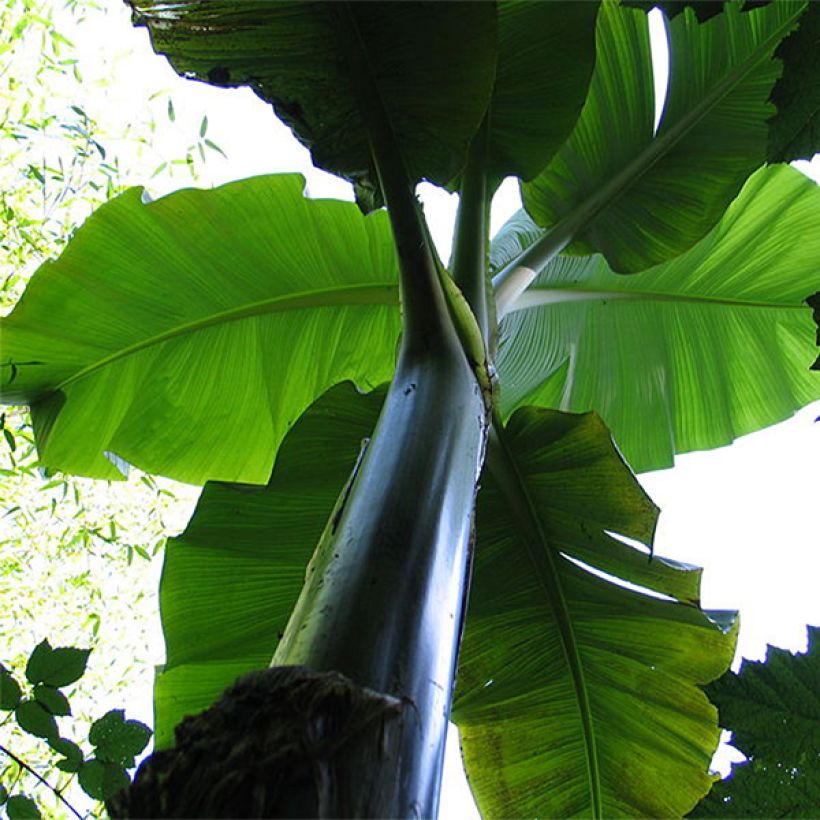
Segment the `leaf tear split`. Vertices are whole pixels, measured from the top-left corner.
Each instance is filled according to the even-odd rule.
[[[334,776],[335,761],[346,756],[349,746],[367,733],[382,739],[389,731],[388,723],[400,723],[404,705],[398,698],[360,686],[338,672],[317,672],[299,665],[256,670],[238,679],[210,709],[182,721],[176,730],[176,747],[154,753],[141,765],[132,786],[108,801],[107,807],[112,817],[250,817],[320,816],[335,801],[338,784]]]

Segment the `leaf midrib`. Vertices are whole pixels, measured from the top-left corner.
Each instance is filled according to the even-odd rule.
[[[619,291],[611,290],[588,290],[584,288],[553,288],[540,286],[529,288],[510,306],[508,312],[512,312],[557,304],[591,301],[656,301],[680,304],[710,305],[714,306],[787,310],[806,310],[803,303],[784,303],[725,298],[691,294],[669,293],[640,290]]]
[[[52,389],[58,391],[119,360],[175,338],[196,333],[213,326],[265,315],[296,310],[348,306],[376,305],[395,306],[399,304],[398,286],[394,283],[369,283],[304,291],[271,297],[198,318],[192,321],[177,325],[105,356],[72,374]]]
[[[511,507],[510,511],[521,533],[527,555],[533,567],[539,585],[543,591],[557,624],[563,651],[573,681],[579,713],[583,729],[592,818],[599,820],[603,817],[602,785],[589,695],[579,648],[556,562],[562,559],[550,546],[527,486],[507,441],[507,434],[497,422],[494,427],[487,463]]]

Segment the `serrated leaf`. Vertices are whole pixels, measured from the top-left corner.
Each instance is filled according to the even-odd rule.
[[[772,91],[771,100],[777,107],[777,112],[769,121],[768,162],[788,162],[798,159],[810,160],[820,148],[820,4],[812,2],[800,18],[799,27],[782,42],[775,55],[783,61],[783,73]]]
[[[71,714],[71,709],[67,697],[55,687],[45,684],[38,684],[34,689],[34,698],[52,714],[56,716],[67,716]]]
[[[56,763],[57,768],[66,772],[77,772],[82,764],[83,758],[83,753],[81,749],[77,744],[70,740],[65,738],[53,738],[49,740],[49,746],[56,752],[65,756]]]
[[[20,727],[25,731],[35,736],[48,739],[58,737],[59,733],[55,718],[41,705],[37,702],[32,700],[24,700],[15,708],[15,716]]]
[[[717,784],[690,816],[714,818],[731,817],[793,817],[816,818],[820,802],[820,628],[810,627],[807,653],[794,655],[785,650],[769,646],[765,662],[743,661],[738,674],[729,672],[706,687],[706,693],[718,708],[720,725],[732,731],[731,743],[747,757],[747,762],[734,765],[730,776]]]
[[[47,640],[43,640],[33,651],[28,661],[26,669],[26,677],[33,684],[44,683],[54,687],[60,687],[68,685],[79,679],[84,673],[90,650],[85,650],[72,647],[64,647],[52,648]]]
[[[21,699],[21,690],[19,685],[9,670],[0,664],[0,709],[10,711],[14,709],[19,703]]]
[[[6,810],[9,820],[39,820],[42,816],[36,803],[34,800],[24,795],[14,795],[7,800],[6,805]]]
[[[129,768],[134,765],[134,758],[144,750],[153,732],[144,724],[135,720],[126,720],[124,710],[114,708],[92,724],[89,734],[89,740],[96,748],[96,757],[104,761],[123,765]]]
[[[84,762],[78,771],[78,778],[81,788],[91,797],[97,800],[106,800],[130,784],[130,780],[124,768],[120,765],[93,758]]]

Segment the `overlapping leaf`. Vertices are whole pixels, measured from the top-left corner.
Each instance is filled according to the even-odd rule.
[[[601,256],[558,258],[543,272],[501,326],[498,363],[505,413],[527,403],[573,411],[596,410],[604,419],[632,467],[639,471],[671,466],[675,453],[715,447],[784,419],[820,395],[820,380],[807,369],[814,356],[812,319],[803,299],[820,287],[820,194],[815,183],[787,166],[771,166],[756,173],[713,231],[686,254],[634,277],[616,277]],[[519,213],[493,242],[492,261],[497,269],[538,236],[538,229]]]
[[[107,452],[149,471],[197,484],[212,479],[266,483],[279,442],[300,413],[327,388],[347,378],[367,389],[391,377],[399,322],[395,256],[386,213],[363,217],[352,203],[304,199],[300,175],[256,177],[210,191],[184,190],[144,206],[135,188],[103,206],[83,225],[58,261],[44,265],[3,327],[2,400],[31,404],[41,458],[49,467],[105,479],[120,476]]]
[[[492,89],[496,60],[496,13],[494,4],[441,2],[363,3],[267,2],[259,0],[166,3],[158,0],[130,0],[137,20],[148,25],[155,50],[166,55],[178,73],[223,86],[250,85],[262,98],[273,104],[277,114],[311,151],[315,164],[357,182],[362,190],[375,191],[378,186],[362,115],[362,105],[367,105],[349,71],[350,52],[361,48],[410,176],[444,185],[461,170],[468,144],[483,118]],[[336,15],[350,11],[358,31],[358,43],[346,37]]]
[[[698,599],[699,573],[695,568],[645,556],[609,533],[649,541],[657,513],[619,457],[602,423],[593,415],[574,416],[528,407],[512,416],[502,442],[491,453],[478,504],[476,554],[471,598],[461,653],[454,719],[459,725],[467,772],[480,809],[487,816],[672,817],[689,809],[711,786],[707,767],[719,735],[715,711],[698,686],[718,676],[732,660],[734,629],[720,627],[695,606],[679,602]],[[651,590],[655,597],[621,586],[600,575],[600,571]]]
[[[371,434],[383,399],[383,390],[360,396],[348,383],[332,388],[304,414],[283,442],[270,483],[264,488],[215,483],[206,485],[195,514],[184,534],[168,543],[161,585],[161,608],[168,660],[155,685],[156,745],[161,748],[172,742],[173,728],[183,716],[204,710],[241,673],[268,665],[304,582],[305,568],[338,495],[357,458],[362,440]]]
[[[533,3],[526,0],[498,3],[498,63],[490,106],[489,174],[498,181],[505,176],[514,175],[526,180],[534,178],[546,165],[571,131],[582,109],[588,90],[595,59],[595,23],[599,2],[561,2]]]
[[[768,135],[767,119],[775,112],[768,99],[782,65],[771,56],[781,39],[792,29],[806,5],[781,1],[743,14],[735,4],[728,4],[724,12],[701,24],[690,9],[670,22],[670,77],[666,105],[657,134],[653,134],[654,109],[652,67],[645,13],[605,3],[599,16],[596,67],[586,105],[573,133],[545,171],[533,182],[523,186],[524,206],[538,223],[549,228],[559,223],[572,226],[574,253],[602,252],[614,271],[632,273],[673,257],[690,247],[711,229],[748,177],[765,160]]]

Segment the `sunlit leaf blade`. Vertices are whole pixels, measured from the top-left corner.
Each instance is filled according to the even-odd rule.
[[[571,131],[581,111],[588,89],[595,58],[595,21],[599,3],[595,2],[557,2],[535,3],[523,0],[498,4],[498,62],[490,109],[489,173],[499,180],[505,176],[514,175],[527,180],[534,178],[546,165]]]
[[[524,206],[538,223],[548,228],[560,222],[574,225],[573,253],[603,252],[613,270],[624,274],[639,271],[683,252],[710,231],[750,174],[766,160],[767,120],[775,112],[768,99],[782,65],[771,56],[781,39],[792,29],[805,6],[801,3],[780,2],[742,14],[735,4],[727,4],[725,12],[700,25],[690,9],[670,22],[670,79],[666,104],[658,132],[653,136],[654,107],[652,73],[646,15],[640,11],[605,3],[599,16],[597,62],[586,106],[570,138],[538,179],[523,186]]]
[[[671,466],[676,453],[716,447],[791,416],[796,410],[820,396],[820,380],[807,369],[815,355],[813,322],[803,299],[820,287],[820,194],[815,183],[788,166],[771,166],[756,173],[711,233],[684,255],[634,277],[615,276],[601,256],[560,257],[548,266],[501,326],[498,363],[505,414],[526,403],[574,411],[594,410],[602,416],[634,470],[641,471]],[[493,242],[493,265],[500,268],[517,246],[529,244],[538,233],[530,221],[518,214]]]
[[[185,0],[171,4],[157,0],[130,0],[138,21],[148,25],[155,50],[168,56],[178,73],[222,86],[250,85],[259,96],[273,104],[277,114],[311,151],[315,164],[374,190],[378,186],[363,122],[361,90],[351,79],[348,67],[349,50],[360,46],[345,39],[335,16],[343,3],[268,2],[264,0],[214,1]],[[481,122],[491,92],[496,58],[496,11],[493,3],[349,3],[381,100],[411,177],[445,184],[462,169],[468,143]]]
[[[168,543],[160,590],[167,662],[155,685],[156,743],[159,749],[172,743],[173,729],[180,719],[208,707],[226,686],[246,671],[268,665],[304,582],[305,568],[337,497],[357,459],[362,440],[371,434],[383,399],[383,390],[360,396],[348,383],[332,388],[305,413],[283,441],[270,482],[265,488],[213,483],[206,485],[194,516],[184,534]]]
[[[353,203],[304,199],[300,175],[251,178],[210,191],[184,190],[144,206],[134,189],[103,206],[84,224],[57,262],[44,264],[3,328],[3,401],[31,403],[41,459],[51,468],[102,478],[120,477],[107,452],[147,470],[193,483],[214,479],[266,483],[279,442],[300,413],[327,388],[347,378],[368,389],[390,378],[399,322],[395,256],[386,213],[363,217]],[[9,363],[18,363],[12,384]]]
[[[800,18],[799,27],[778,47],[777,56],[783,63],[783,72],[772,93],[772,101],[777,107],[777,112],[769,124],[768,160],[774,162],[787,162],[797,159],[811,159],[820,149],[820,48],[820,5],[812,1]]]
[[[796,655],[770,645],[765,663],[743,661],[738,674],[729,672],[708,686],[707,693],[718,708],[720,725],[732,731],[732,744],[747,756],[747,762],[733,765],[730,777],[719,782],[689,817],[816,817],[820,801],[820,628],[810,628],[807,654]]]
[[[724,631],[694,606],[628,589],[589,571],[587,563],[640,586],[697,599],[698,574],[695,569],[648,558],[606,534],[609,529],[625,535],[652,535],[655,512],[615,451],[604,427],[592,416],[567,416],[536,408],[524,408],[511,417],[503,443],[491,451],[478,503],[474,576],[460,660],[454,719],[459,727],[467,772],[480,810],[487,817],[674,817],[686,811],[708,790],[712,780],[706,769],[719,737],[715,711],[698,686],[718,676],[731,662],[736,630]],[[584,556],[583,566],[566,556]]]

